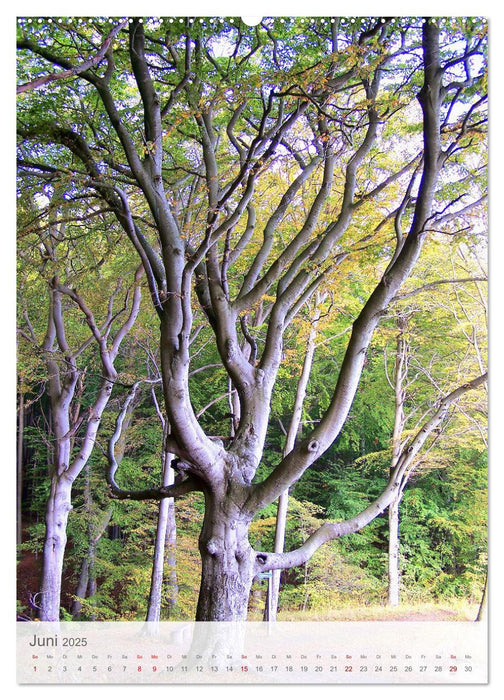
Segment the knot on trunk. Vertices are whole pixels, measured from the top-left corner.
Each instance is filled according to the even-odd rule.
[[[318,440],[312,440],[308,443],[306,448],[308,452],[313,453],[317,452],[319,450],[320,444]]]
[[[239,548],[235,553],[235,558],[238,563],[240,563],[244,561],[247,557],[249,553],[247,549],[245,548]]]
[[[212,538],[207,541],[207,542],[205,546],[207,553],[213,556],[217,554],[219,550],[219,546],[218,542],[216,538]]]

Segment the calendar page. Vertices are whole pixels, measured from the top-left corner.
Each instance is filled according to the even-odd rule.
[[[240,11],[178,14],[74,15],[17,16],[17,397],[17,682],[20,686],[62,684],[240,684],[483,685],[488,683],[487,382],[487,18],[479,16],[391,16],[378,8],[369,16],[305,6],[300,14],[243,16]]]
[[[18,624],[18,683],[27,683],[146,683],[238,683],[243,684],[302,683],[381,683],[478,684],[487,683],[486,653],[487,649],[485,625],[476,623],[333,623],[329,622],[309,623],[158,623],[89,623],[37,623],[33,625]]]

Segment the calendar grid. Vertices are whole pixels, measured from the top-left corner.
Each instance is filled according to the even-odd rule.
[[[162,623],[156,624],[120,623],[18,623],[18,682],[22,684],[60,683],[129,683],[153,684],[158,683],[254,683],[425,683],[474,684],[487,682],[486,653],[486,626],[482,623],[393,623],[389,622],[307,623]]]

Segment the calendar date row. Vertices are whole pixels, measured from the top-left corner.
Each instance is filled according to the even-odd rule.
[[[247,664],[218,666],[213,664],[209,666],[198,664],[194,665],[180,664],[175,665],[153,664],[138,664],[134,666],[124,664],[102,665],[95,664],[90,666],[80,664],[78,665],[64,665],[60,667],[49,665],[32,666],[32,670],[36,672],[40,670],[46,672],[90,672],[94,673],[101,672],[116,673],[135,671],[139,673],[176,672],[187,673],[191,672],[200,673],[238,672],[243,673],[358,673],[425,673],[429,672],[454,674],[459,672],[471,673],[473,668],[470,664],[458,665],[397,665],[385,665],[381,664],[369,665],[359,665],[349,664],[337,665],[333,664],[325,665],[320,664],[314,665],[251,665]]]

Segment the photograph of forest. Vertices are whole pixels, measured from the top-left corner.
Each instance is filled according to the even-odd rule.
[[[17,617],[18,621],[300,620],[477,620],[486,613],[487,562],[487,21],[478,17],[263,17],[254,22],[238,17],[95,17],[26,17],[17,19]]]

